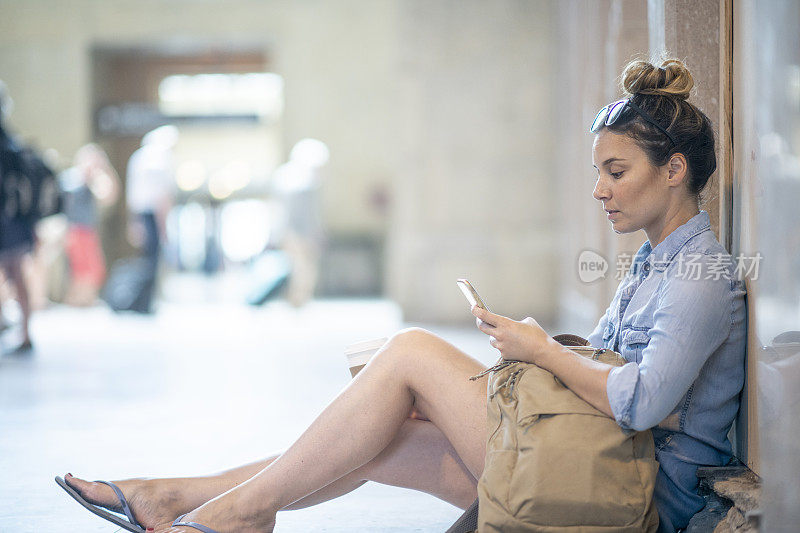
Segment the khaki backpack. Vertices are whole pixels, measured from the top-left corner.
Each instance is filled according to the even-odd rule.
[[[580,533],[656,531],[659,522],[653,499],[658,464],[655,459],[651,431],[635,432],[625,431],[613,420],[571,392],[551,373],[529,363],[504,361],[493,367],[488,386],[488,435],[485,467],[478,485],[479,503],[478,532],[569,532]],[[616,366],[624,364],[624,359],[614,351],[590,348],[587,341],[575,336],[554,337],[581,355]]]

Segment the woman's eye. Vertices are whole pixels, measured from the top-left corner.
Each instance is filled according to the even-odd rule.
[[[621,172],[611,172],[610,175],[615,179],[619,179],[622,175],[624,171],[619,171]]]

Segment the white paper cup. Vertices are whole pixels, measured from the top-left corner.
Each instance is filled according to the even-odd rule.
[[[383,338],[370,340],[352,344],[346,347],[345,354],[351,374],[353,377],[367,364],[369,360],[389,339],[385,337]]]

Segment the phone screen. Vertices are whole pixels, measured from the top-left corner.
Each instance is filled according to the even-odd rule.
[[[488,310],[488,308],[483,301],[469,281],[465,279],[458,279],[457,284],[471,306],[476,305],[484,309]]]

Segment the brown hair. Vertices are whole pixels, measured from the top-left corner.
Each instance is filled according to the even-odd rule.
[[[716,168],[715,140],[711,121],[703,112],[686,100],[695,82],[687,67],[678,59],[665,59],[658,68],[648,61],[636,60],[628,63],[621,76],[621,88],[628,97],[674,137],[676,145],[658,129],[628,107],[614,124],[605,127],[614,132],[628,134],[646,154],[653,165],[663,167],[674,153],[681,153],[686,157],[689,173],[688,189],[698,197]]]

